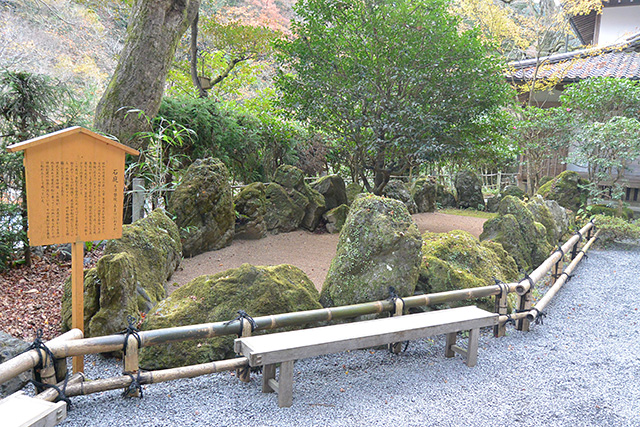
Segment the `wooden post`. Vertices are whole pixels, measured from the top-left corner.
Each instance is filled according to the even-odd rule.
[[[477,362],[477,355],[479,335],[479,328],[470,329],[469,333],[466,362],[467,367],[474,367]]]
[[[275,380],[276,374],[276,365],[274,364],[263,365],[263,374],[262,393],[271,393],[275,391],[269,384],[269,380]]]
[[[502,316],[508,314],[508,287],[506,284],[498,283],[501,288],[501,293],[495,296],[495,312]],[[506,332],[506,323],[500,322],[494,326],[494,337],[501,337],[505,336]]]
[[[403,315],[404,302],[402,299],[398,298],[395,301],[395,306],[393,316],[394,317]],[[399,354],[402,350],[402,342],[396,342],[398,343],[394,343],[390,344],[390,348],[393,353],[395,354]]]
[[[139,370],[139,360],[138,341],[134,335],[128,335],[126,343],[126,353],[123,359],[124,364],[124,368],[123,372],[129,374],[136,375]],[[139,397],[140,393],[138,389],[129,391],[127,397]]]
[[[290,407],[292,404],[293,375],[294,361],[287,361],[281,363],[279,371],[278,380],[278,403],[279,407]]]
[[[72,246],[72,272],[71,276],[72,288],[72,327],[81,330],[84,334],[84,304],[83,300],[84,284],[83,270],[84,252],[84,242],[75,242],[71,244]],[[74,356],[72,364],[73,368],[73,373],[84,372],[84,355]]]
[[[248,337],[252,335],[252,330],[251,323],[246,318],[240,318],[241,330],[241,337]],[[250,367],[246,366],[236,370],[236,374],[239,380],[246,383],[250,382]]]
[[[455,353],[453,349],[453,346],[455,346],[457,338],[457,332],[451,332],[453,333],[448,333],[446,336],[445,357],[450,358],[455,356]]]
[[[519,295],[518,302],[518,311],[522,312],[531,310],[532,304],[532,294],[531,289],[523,295]],[[529,327],[530,323],[526,318],[521,318],[516,323],[516,329],[522,331],[529,331]]]

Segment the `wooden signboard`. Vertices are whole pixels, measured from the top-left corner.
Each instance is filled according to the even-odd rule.
[[[24,151],[24,159],[28,216],[28,235],[30,244],[34,246],[67,243],[72,243],[72,326],[83,330],[83,245],[85,241],[112,239],[122,237],[123,196],[124,192],[124,168],[125,154],[138,155],[138,151],[81,127],[73,127],[6,147],[11,152]],[[83,364],[81,358],[74,358],[74,372],[83,371]]]

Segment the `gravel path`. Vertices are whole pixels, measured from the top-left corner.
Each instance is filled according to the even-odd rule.
[[[230,373],[215,374],[198,378],[145,386],[143,399],[123,399],[118,390],[75,398],[65,426],[110,426],[129,425],[152,426],[484,426],[506,425],[527,426],[640,426],[640,253],[640,248],[619,246],[613,249],[592,251],[547,309],[543,325],[532,325],[531,332],[521,333],[509,326],[506,337],[494,339],[488,330],[481,335],[477,367],[467,368],[460,357],[444,359],[444,336],[413,342],[405,353],[395,356],[385,351],[356,351],[298,361],[295,366],[293,407],[278,408],[276,395],[260,393],[260,374],[252,374],[250,384],[239,383]],[[93,356],[87,360],[87,373],[90,378],[119,374],[121,367]]]

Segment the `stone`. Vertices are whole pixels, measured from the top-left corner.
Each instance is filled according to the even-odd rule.
[[[179,232],[174,222],[160,209],[156,209],[148,216],[130,225],[124,225],[122,238],[107,241],[103,257],[98,261],[97,266],[84,272],[84,302],[85,336],[98,336],[112,334],[127,327],[127,316],[140,317],[140,313],[146,313],[166,296],[165,283],[171,276],[181,261],[181,244]],[[63,331],[71,328],[71,287],[70,280],[65,281],[61,315]]]
[[[418,209],[409,189],[406,184],[402,181],[398,180],[392,180],[387,183],[383,190],[382,195],[386,197],[398,200],[405,204],[410,214],[414,214],[418,212]]]
[[[365,191],[364,187],[356,183],[352,182],[346,186],[347,203],[350,207],[351,206],[353,202],[359,194],[365,193]]]
[[[586,187],[588,185],[588,181],[580,177],[578,173],[574,171],[564,171],[552,180],[541,186],[538,190],[537,194],[541,195],[546,200],[555,200],[564,208],[577,212],[579,208],[586,204],[588,196],[588,191]]]
[[[416,288],[416,293],[435,293],[483,286],[494,285],[494,278],[507,283],[517,280],[518,272],[515,260],[496,242],[481,242],[469,233],[461,230],[455,230],[447,233],[427,233],[423,234],[422,257],[419,279]],[[483,298],[479,304],[488,310],[493,311],[493,298]],[[449,307],[469,304],[448,304]]]
[[[265,218],[267,210],[266,191],[266,187],[263,183],[255,182],[244,187],[234,198],[235,209],[237,213],[235,227],[235,238],[254,239],[259,239],[265,237],[267,233],[267,228]]]
[[[489,197],[486,201],[485,210],[488,212],[492,213],[496,213],[498,210],[499,204],[501,200],[500,195],[497,195],[493,197]]]
[[[175,190],[168,203],[168,209],[175,218],[176,224],[179,228],[185,257],[192,257],[201,253],[222,248],[231,244],[234,235],[235,225],[235,214],[228,170],[220,160],[213,158],[208,158],[197,160],[189,166],[181,182]]]
[[[336,255],[332,261],[323,286],[320,300],[323,306],[339,306],[386,299],[388,295],[388,286],[394,286],[400,296],[408,296],[413,294],[418,278],[422,240],[417,227],[404,204],[398,200],[369,195],[355,199],[340,235]]]
[[[11,359],[27,350],[30,344],[14,337],[0,330],[0,364],[1,364]],[[22,389],[29,381],[32,377],[33,374],[31,369],[30,369],[5,382],[0,384],[0,399],[8,396]]]
[[[423,213],[426,212],[434,212],[436,209],[436,199],[437,185],[435,180],[430,177],[419,177],[413,184],[411,190],[411,194],[415,202],[417,208],[417,212]]]
[[[445,186],[440,184],[436,184],[436,203],[439,208],[453,208],[457,207],[457,202],[455,196],[451,190]]]
[[[455,186],[457,194],[458,207],[461,209],[469,209],[484,210],[484,200],[482,192],[482,182],[477,174],[469,170],[460,170],[456,176],[455,181]]]
[[[288,165],[281,165],[276,171],[273,180],[276,183],[287,189],[300,189],[304,184],[304,172],[300,169],[294,166]]]
[[[294,231],[299,227],[305,215],[305,206],[307,201],[304,195],[295,190],[288,191],[283,187],[276,183],[270,183],[266,188],[265,194],[267,206],[267,211],[265,217],[265,222],[268,230],[277,233]]]
[[[533,215],[524,202],[512,196],[505,196],[500,203],[498,211],[498,216],[485,222],[483,226],[483,232],[480,236],[480,241],[489,240],[500,243],[504,248],[515,260],[520,269],[528,271],[539,266],[550,254],[552,247],[547,240],[547,232],[545,227],[534,219]]]
[[[323,217],[326,223],[326,228],[329,233],[339,233],[344,225],[349,212],[349,205],[344,204],[325,213]]]
[[[348,204],[345,182],[339,175],[327,175],[312,183],[310,187],[322,194],[325,200],[326,210],[329,211],[341,205]]]
[[[575,223],[575,215],[571,212],[561,206],[554,200],[544,200],[544,202],[548,207],[550,212],[554,219],[555,223],[557,227],[557,232],[560,236],[560,240],[563,240],[571,230]]]
[[[307,201],[305,208],[305,213],[301,222],[302,227],[310,231],[315,230],[319,223],[323,215],[327,210],[325,200],[323,195],[306,184],[305,184],[300,188],[300,192],[306,197]]]
[[[501,192],[501,198],[507,196],[512,196],[522,200],[525,198],[526,193],[519,187],[515,185],[507,185]]]
[[[141,330],[147,330],[205,323],[224,322],[237,318],[237,310],[243,310],[253,317],[322,308],[318,302],[319,295],[312,282],[299,268],[289,265],[263,267],[244,264],[238,268],[229,270],[213,275],[200,276],[175,291],[166,299],[160,302],[147,316]],[[209,339],[179,342],[143,348],[140,351],[140,366],[146,369],[158,369],[204,363],[231,358],[235,356],[233,349],[234,335]]]
[[[550,245],[556,246],[562,234],[561,234],[558,226],[556,225],[555,220],[544,200],[541,196],[537,195],[527,202],[526,205],[533,216],[535,221],[538,222],[544,226],[547,240]]]

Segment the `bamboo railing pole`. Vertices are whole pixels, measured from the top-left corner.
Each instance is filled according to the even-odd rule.
[[[39,352],[41,351],[33,349],[18,355],[0,365],[0,384],[1,384],[22,373],[37,366],[40,361]],[[83,333],[78,329],[73,329],[45,343],[45,345],[49,348],[56,346],[69,340],[75,340],[83,338]],[[54,356],[59,357],[67,357],[54,353]]]
[[[141,385],[157,383],[186,378],[190,378],[225,371],[230,371],[247,366],[249,362],[245,356],[239,358],[231,359],[201,364],[155,371],[141,372],[138,377],[133,376]],[[65,394],[69,396],[85,395],[93,393],[124,388],[129,386],[133,379],[129,376],[120,376],[104,379],[100,379],[67,386]]]
[[[592,238],[585,244],[581,250],[563,272],[553,285],[538,302],[534,307],[534,309],[530,310],[527,315],[527,319],[531,322],[535,320],[546,307],[551,300],[568,280],[569,276],[575,269],[596,239],[600,231],[599,229]]]
[[[520,320],[526,318],[528,314],[528,312],[521,312],[519,313],[514,313],[510,315],[502,315],[498,317],[498,322],[499,324],[503,324],[511,320]]]
[[[59,394],[57,390],[53,388],[49,388],[33,397],[35,398],[52,402],[56,400]],[[67,383],[67,387],[76,384],[83,382],[85,378],[83,372],[73,374],[68,380]],[[57,387],[62,390],[65,386],[64,381],[57,383]]]
[[[537,283],[562,257],[562,253],[560,251],[556,250],[539,266],[529,275],[533,284]],[[568,240],[561,248],[564,254],[567,254],[570,249],[581,240],[581,236],[585,235],[593,226],[593,222],[590,221],[577,233]],[[531,289],[531,283],[526,278],[519,282],[516,288],[516,292],[520,295],[523,295]]]

